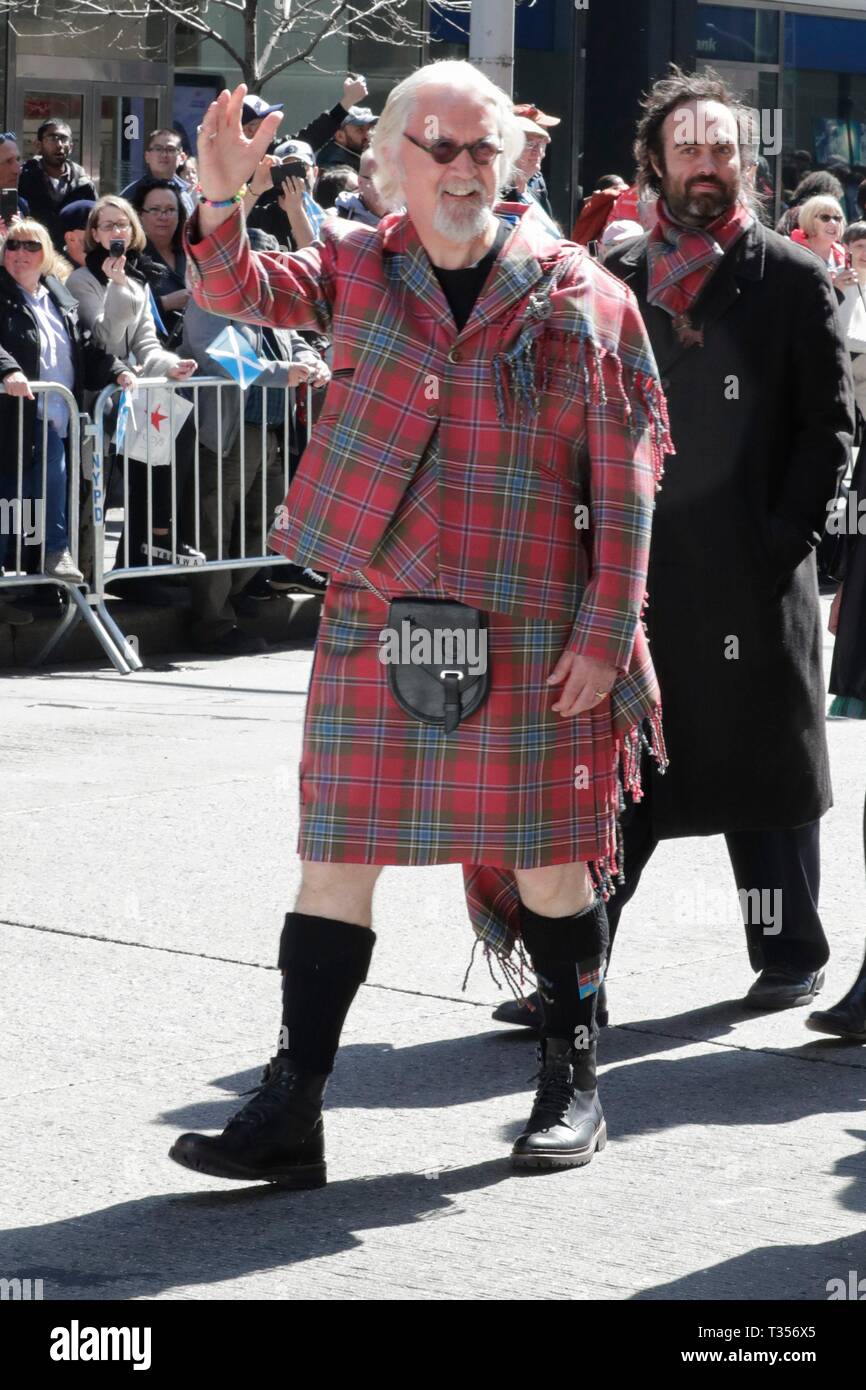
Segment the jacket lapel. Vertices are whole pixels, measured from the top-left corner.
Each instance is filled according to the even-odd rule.
[[[516,213],[521,219],[501,249],[468,321],[456,338],[460,342],[486,327],[512,305],[520,301],[542,277],[544,272],[538,256],[555,254],[558,243],[549,235],[532,208],[523,205],[497,204],[497,211]],[[410,297],[412,311],[420,318],[433,321],[446,331],[450,340],[455,340],[456,329],[449,305],[428,257],[408,217],[405,213],[385,231],[382,249],[393,257],[393,269]]]

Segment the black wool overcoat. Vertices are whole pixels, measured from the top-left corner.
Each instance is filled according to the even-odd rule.
[[[661,838],[797,826],[818,819],[832,803],[825,729],[825,698],[815,552],[848,453],[854,421],[850,369],[830,280],[817,256],[755,222],[726,256],[704,287],[690,314],[703,345],[683,346],[666,311],[647,304],[646,237],[617,248],[604,263],[636,293],[667,394],[675,456],[669,457],[654,519],[646,620],[662,697],[670,766],[664,777],[652,773],[653,830]]]

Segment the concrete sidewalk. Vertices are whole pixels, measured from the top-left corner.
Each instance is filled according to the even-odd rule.
[[[279,928],[295,887],[296,770],[311,651],[299,647],[239,661],[181,661],[125,678],[83,669],[0,681],[0,770],[3,779],[0,937],[7,1003],[2,1039],[4,1277],[43,1278],[46,1298],[415,1299],[825,1299],[828,1279],[866,1275],[866,1048],[824,1041],[803,1029],[805,1011],[751,1016],[737,1002],[752,979],[723,843],[704,839],[662,845],[622,926],[610,985],[612,1025],[603,1035],[601,1085],[611,1142],[587,1169],[516,1176],[506,1155],[531,1105],[534,1046],[524,1035],[492,1025],[489,1007],[501,997],[480,958],[461,992],[471,944],[458,868],[385,871],[377,894],[378,941],[369,980],[350,1015],[326,1113],[329,1187],[297,1194],[194,1177],[165,1157],[180,1129],[221,1127],[272,1050],[279,1021],[279,977],[273,967]],[[862,725],[829,724],[837,805],[825,820],[823,913],[835,950],[824,999],[836,999],[851,980],[863,952],[864,920],[860,829],[866,762]]]

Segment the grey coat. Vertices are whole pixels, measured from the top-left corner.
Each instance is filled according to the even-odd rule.
[[[818,819],[832,802],[824,724],[825,694],[814,548],[821,534],[840,471],[846,466],[853,424],[850,370],[830,280],[817,257],[756,222],[733,248],[706,285],[690,316],[703,330],[704,346],[681,346],[667,312],[648,305],[645,237],[613,250],[604,264],[630,286],[638,297],[667,395],[676,456],[668,459],[654,519],[646,614],[652,654],[661,687],[670,766],[664,777],[652,776],[653,829],[661,838],[796,826]]]
[[[144,377],[164,376],[180,360],[176,354],[165,350],[158,339],[146,287],[139,281],[130,277],[123,287],[111,281],[104,285],[86,265],[75,269],[66,281],[66,287],[78,301],[80,319],[98,345],[127,364],[140,366]]]

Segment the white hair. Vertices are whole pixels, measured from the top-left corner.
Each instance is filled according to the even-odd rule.
[[[416,109],[420,94],[426,89],[450,87],[460,92],[471,92],[483,98],[495,111],[503,150],[496,160],[497,185],[501,190],[510,187],[514,179],[514,167],[525,143],[525,134],[513,112],[512,100],[479,69],[466,61],[445,59],[433,62],[418,69],[400,82],[390,93],[372,137],[372,148],[377,162],[372,181],[384,203],[390,207],[403,206],[406,201],[403,180],[402,142],[404,133]]]

